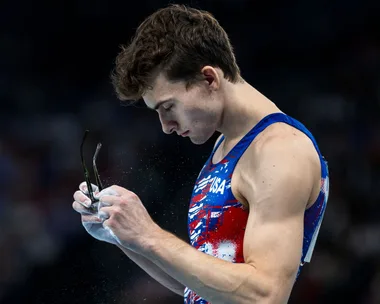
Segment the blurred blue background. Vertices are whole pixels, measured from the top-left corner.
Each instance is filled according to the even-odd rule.
[[[187,241],[187,210],[193,184],[213,145],[213,140],[202,146],[192,145],[188,140],[163,134],[156,113],[144,109],[142,103],[128,108],[116,99],[109,77],[120,44],[128,43],[139,23],[155,10],[169,3],[161,0],[124,1],[98,0],[34,1],[1,1],[0,8],[0,228],[0,303],[80,304],[183,303],[182,299],[157,283],[136,266],[115,247],[92,239],[81,226],[80,216],[71,209],[72,197],[83,177],[80,161],[79,147],[85,128],[91,131],[86,147],[86,157],[89,164],[98,140],[103,143],[99,161],[100,174],[105,185],[119,184],[130,189],[139,195],[153,218],[161,226]],[[176,1],[212,12],[230,36],[244,78],[280,106],[282,110],[304,123],[313,133],[330,165],[331,189],[329,204],[311,264],[306,266],[293,291],[290,303],[350,303],[371,304],[380,303],[380,111],[380,6],[378,1],[343,0],[273,1],[222,0],[218,1]]]

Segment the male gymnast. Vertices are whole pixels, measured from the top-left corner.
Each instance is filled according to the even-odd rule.
[[[217,131],[221,133],[209,157],[197,178],[189,206],[188,219],[189,244],[159,227],[148,214],[138,195],[125,188],[114,185],[99,192],[94,185],[95,197],[100,200],[95,211],[91,211],[86,183],[82,183],[74,195],[73,208],[81,214],[82,222],[88,233],[97,239],[114,244],[151,276],[166,287],[184,297],[184,303],[247,303],[274,304],[287,302],[296,279],[304,263],[310,261],[327,202],[329,181],[327,165],[312,134],[299,122],[286,114],[242,78],[227,34],[210,13],[181,5],[171,5],[153,13],[139,26],[131,43],[123,48],[117,57],[115,70],[112,76],[114,86],[120,100],[143,100],[148,107],[157,112],[165,134],[177,133],[198,145],[205,143]]]

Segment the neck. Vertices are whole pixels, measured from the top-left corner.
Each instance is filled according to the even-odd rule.
[[[236,139],[240,139],[262,119],[269,114],[282,111],[272,102],[248,83],[244,81],[243,83],[234,84],[227,82],[224,91],[224,107],[219,126],[217,130],[222,133],[227,141],[232,141]]]

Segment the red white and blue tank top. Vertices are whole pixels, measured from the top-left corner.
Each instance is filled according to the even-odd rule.
[[[232,174],[240,158],[258,134],[271,124],[281,122],[292,126],[307,135],[313,143],[315,148],[319,155],[321,166],[321,186],[319,195],[315,203],[304,212],[304,236],[301,260],[297,278],[304,263],[310,261],[328,199],[329,185],[329,177],[327,163],[321,153],[314,138],[304,125],[284,113],[274,113],[265,117],[248,132],[219,163],[213,164],[212,159],[215,152],[223,140],[223,135],[216,145],[201,171],[195,183],[188,212],[188,232],[191,245],[200,251],[227,261],[235,263],[244,263],[243,250],[243,240],[248,217],[248,210],[234,197],[231,187]],[[184,304],[209,304],[189,288],[184,289]]]

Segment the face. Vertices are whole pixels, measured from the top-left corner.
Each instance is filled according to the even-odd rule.
[[[189,137],[194,144],[203,144],[214,134],[221,120],[222,108],[222,104],[221,100],[218,96],[219,80],[216,70],[210,67],[211,70],[204,71],[206,80],[200,82],[187,89],[184,82],[170,82],[163,74],[159,74],[155,80],[152,90],[149,90],[143,97],[145,104],[150,108],[155,109],[158,113],[159,117],[164,133],[169,134],[174,132],[185,137]]]

